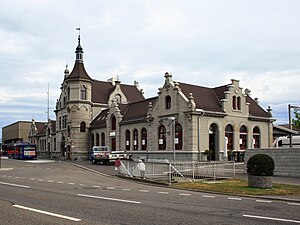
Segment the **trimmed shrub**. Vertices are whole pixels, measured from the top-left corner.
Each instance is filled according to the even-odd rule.
[[[249,175],[260,176],[273,176],[274,172],[275,165],[273,160],[269,155],[263,154],[256,154],[249,158],[249,159],[247,163],[247,172]]]

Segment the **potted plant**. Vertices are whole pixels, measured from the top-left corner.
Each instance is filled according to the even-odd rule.
[[[249,159],[247,163],[248,183],[249,188],[250,187],[263,188],[271,188],[272,186],[272,177],[274,173],[274,171],[275,165],[273,160],[269,155],[263,154],[256,154],[249,158]]]
[[[204,151],[204,155],[208,156],[207,157],[207,161],[211,161],[211,158],[213,154],[213,150],[208,150],[208,149]]]

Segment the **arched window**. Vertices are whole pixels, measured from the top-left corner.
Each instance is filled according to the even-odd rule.
[[[91,137],[91,144],[93,148],[94,145],[94,134],[92,134]]]
[[[231,151],[231,149],[232,151],[234,146],[233,145],[234,141],[233,143],[234,131],[232,125],[228,124],[225,129],[225,136],[227,139],[226,138],[227,142],[227,150]]]
[[[240,150],[245,150],[247,147],[247,128],[243,125],[242,127],[241,125],[240,132]]]
[[[142,140],[141,139],[142,143],[142,150],[147,150],[147,132],[146,128],[143,128],[141,132],[141,136]]]
[[[101,134],[101,146],[105,146],[105,134],[103,131]]]
[[[116,118],[117,117],[113,116],[111,118],[111,130],[116,130]]]
[[[136,129],[134,129],[133,134],[133,144],[134,150],[138,150],[138,130]]]
[[[96,135],[96,146],[99,146],[100,144],[100,137],[98,132]]]
[[[87,88],[83,85],[81,86],[80,95],[80,99],[82,100],[86,100],[87,98],[86,99],[87,95],[86,97]]]
[[[254,127],[253,132],[253,148],[260,148],[260,131],[258,127],[256,127],[258,126]]]
[[[236,96],[233,96],[232,99],[232,107],[235,111],[236,109]]]
[[[182,132],[182,128],[181,124],[177,123],[175,125],[175,149],[178,150],[182,150],[182,136],[183,138]]]
[[[159,146],[159,150],[166,150],[166,129],[164,125],[161,125],[159,128],[158,136]]]
[[[68,85],[67,92],[67,99],[70,100],[70,87]]]
[[[237,109],[240,110],[241,110],[241,97],[237,97]]]
[[[116,94],[115,97],[117,104],[121,104],[121,102],[122,98],[120,94]]]
[[[171,109],[171,98],[168,94],[165,98],[165,108],[167,109]]]
[[[126,146],[126,150],[130,150],[130,130],[126,130],[125,136],[126,138],[126,144],[125,142]]]
[[[80,125],[80,132],[86,132],[86,123],[85,122],[81,122]]]

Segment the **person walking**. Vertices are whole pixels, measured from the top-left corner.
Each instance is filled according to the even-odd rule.
[[[139,171],[139,174],[142,179],[145,179],[145,165],[141,159],[140,159],[138,164],[137,167]]]

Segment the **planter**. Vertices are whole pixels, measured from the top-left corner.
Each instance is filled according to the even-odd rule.
[[[248,175],[248,186],[250,187],[259,188],[268,189],[272,188],[272,176],[260,176]]]

